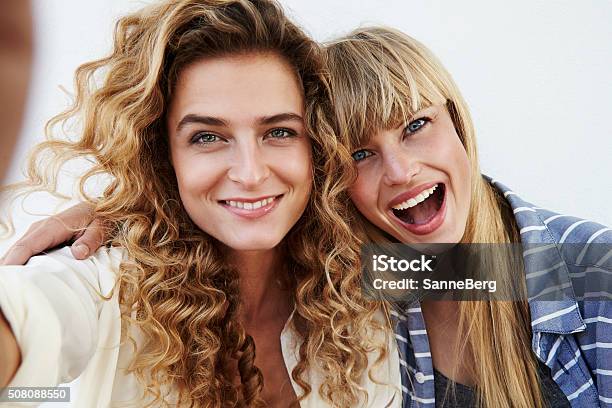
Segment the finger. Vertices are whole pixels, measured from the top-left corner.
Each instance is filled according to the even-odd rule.
[[[70,240],[76,235],[75,228],[69,224],[60,216],[53,216],[33,224],[22,238],[19,239],[15,245],[26,248],[33,255],[37,254],[45,250],[50,249]]]
[[[92,255],[96,250],[102,246],[104,239],[104,230],[100,221],[96,219],[91,223],[83,233],[74,243],[71,248],[73,256],[77,259],[84,259]]]
[[[45,250],[50,249],[73,239],[79,235],[79,228],[86,225],[91,218],[91,207],[87,204],[79,204],[57,215],[32,224],[24,236],[19,239],[16,244],[9,248],[8,252],[0,262],[3,265],[20,265],[26,263],[29,258]]]
[[[63,225],[56,220],[48,219],[44,221],[32,224],[24,236],[20,238],[17,242],[10,247],[2,259],[0,265],[22,265],[26,263],[29,258],[45,250],[58,245],[62,242],[62,231],[67,231]]]
[[[83,243],[76,243],[71,246],[71,252],[74,258],[79,260],[83,260],[89,257],[91,253],[90,247],[87,245]]]
[[[32,249],[25,245],[21,244],[16,244],[11,247],[5,255],[0,261],[0,265],[24,265],[35,253],[32,252]]]

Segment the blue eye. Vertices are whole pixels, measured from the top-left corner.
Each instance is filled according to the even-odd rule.
[[[425,118],[420,118],[411,122],[406,126],[405,131],[408,133],[413,133],[418,131],[427,124],[430,120],[431,119]]]
[[[221,139],[217,136],[213,134],[209,133],[198,133],[192,138],[191,143],[194,144],[210,144],[215,142]]]
[[[362,150],[364,149],[360,150],[359,150],[353,153],[352,154],[353,159],[357,162],[361,161],[372,155],[373,153],[367,150]]]
[[[269,132],[268,134],[271,138],[278,139],[284,139],[292,137],[296,135],[296,133],[295,132],[288,129],[282,128],[277,128],[279,129],[274,129]]]

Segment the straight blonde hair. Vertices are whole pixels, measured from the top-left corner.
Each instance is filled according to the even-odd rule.
[[[511,210],[506,202],[480,174],[474,129],[467,105],[450,75],[432,53],[421,44],[398,30],[377,27],[359,29],[326,45],[326,62],[329,73],[330,100],[323,103],[329,116],[320,120],[332,127],[340,143],[336,151],[336,167],[329,170],[340,176],[337,183],[348,189],[355,179],[352,152],[367,143],[369,137],[381,129],[391,129],[408,122],[412,115],[419,110],[435,104],[445,104],[470,161],[471,179],[471,199],[469,215],[462,243],[504,243],[520,241],[517,227]],[[460,301],[459,316],[459,328],[463,341],[456,343],[457,352],[479,357],[468,366],[475,379],[479,406],[496,407],[519,407],[530,408],[543,406],[536,362],[531,351],[531,335],[528,303],[524,301]],[[362,241],[388,241],[392,239],[359,214],[353,205],[355,231]],[[508,281],[523,269],[521,258],[508,256],[500,265],[500,276]],[[526,294],[525,287],[518,289]]]

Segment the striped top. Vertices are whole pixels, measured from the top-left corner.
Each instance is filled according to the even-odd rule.
[[[532,349],[538,359],[550,368],[552,377],[566,396],[572,407],[612,407],[612,230],[596,223],[569,216],[556,214],[528,203],[498,181],[489,180],[502,193],[512,207],[520,233],[522,246],[528,249],[530,244],[537,245],[537,250],[524,249],[523,256],[527,283],[531,277],[550,273],[556,286],[553,290],[563,289],[571,295],[560,300],[539,300],[540,293],[534,294],[528,284],[529,305],[531,314],[532,336]],[[399,345],[404,407],[435,407],[434,372],[424,319],[419,304],[415,303],[400,313],[393,312],[397,341]],[[580,251],[561,251],[559,246],[564,243],[573,244]],[[602,283],[597,289],[587,289],[588,279]]]

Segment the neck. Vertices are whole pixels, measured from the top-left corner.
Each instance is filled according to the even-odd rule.
[[[239,285],[240,289],[241,310],[240,315],[243,322],[250,323],[284,315],[289,309],[289,296],[279,283],[280,274],[284,272],[278,249],[274,248],[269,250],[255,251],[236,251],[230,254],[230,258],[240,277]]]

